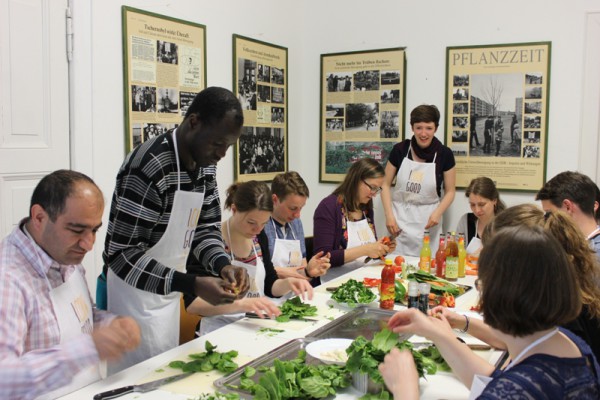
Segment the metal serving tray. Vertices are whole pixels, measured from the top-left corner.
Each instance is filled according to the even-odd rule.
[[[238,393],[242,399],[252,399],[251,395],[247,392],[229,387],[230,385],[239,386],[241,376],[248,365],[255,368],[272,366],[275,359],[288,361],[296,358],[299,351],[304,349],[310,343],[317,340],[328,338],[341,338],[354,339],[359,336],[363,336],[371,341],[375,334],[387,326],[387,322],[395,311],[361,306],[353,310],[311,333],[307,337],[292,340],[254,360],[240,367],[230,374],[215,381],[214,385],[220,392]],[[309,364],[321,364],[322,362],[307,355],[305,360]],[[412,335],[400,335],[399,340],[404,340]],[[258,381],[260,374],[256,374],[252,379]]]

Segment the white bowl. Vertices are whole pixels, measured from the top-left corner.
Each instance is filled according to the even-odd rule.
[[[324,339],[312,342],[307,345],[305,349],[308,355],[314,358],[318,359],[324,363],[328,364],[345,365],[347,358],[346,349],[350,346],[353,341],[352,339],[332,338],[328,339]]]

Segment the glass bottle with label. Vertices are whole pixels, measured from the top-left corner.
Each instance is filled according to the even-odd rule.
[[[430,240],[429,231],[427,230],[424,232],[423,243],[420,254],[419,266],[420,270],[428,273],[430,272],[431,254]]]
[[[466,255],[467,255],[464,242],[464,235],[463,233],[459,233],[458,246],[458,258],[459,262],[458,267],[458,277],[463,279],[466,275],[465,267],[466,263]]]
[[[439,244],[438,249],[436,253],[435,259],[436,269],[436,276],[442,278],[445,276],[446,260],[446,253],[445,246],[444,235],[445,234],[441,233],[439,239]]]
[[[407,304],[408,308],[419,308],[419,283],[415,281],[409,281],[408,284],[408,302]]]
[[[423,312],[426,316],[428,314],[429,306],[429,305],[430,283],[421,283],[418,285],[419,293],[419,310]]]
[[[393,263],[391,259],[386,259],[384,267],[381,274],[380,295],[380,308],[392,310],[394,306],[395,296],[395,271],[393,267]]]
[[[449,281],[456,281],[458,277],[458,265],[459,261],[458,246],[455,237],[454,232],[448,234],[446,245],[446,265],[445,278]]]

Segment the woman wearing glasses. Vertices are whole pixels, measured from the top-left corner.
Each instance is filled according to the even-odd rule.
[[[374,224],[373,199],[381,190],[385,172],[383,168],[375,159],[365,158],[354,163],[349,169],[343,182],[335,189],[333,193],[321,201],[314,213],[314,223],[313,244],[315,253],[322,252],[331,254],[330,262],[331,267],[326,275],[322,276],[321,280],[325,282],[365,265],[366,258],[377,259],[394,250],[395,245],[387,245],[377,240]]]
[[[398,253],[411,256],[419,256],[424,230],[429,229],[431,238],[436,238],[442,231],[442,216],[454,199],[456,190],[455,185],[456,176],[455,161],[452,151],[444,145],[434,136],[439,126],[440,113],[435,105],[421,105],[412,110],[410,120],[413,137],[396,144],[390,153],[385,170],[385,177],[382,184],[382,199],[386,220],[386,227],[392,236],[397,236]],[[436,240],[431,240],[432,253],[436,251],[437,245]],[[396,183],[395,188],[390,187],[395,177]],[[444,191],[441,195],[442,183]]]

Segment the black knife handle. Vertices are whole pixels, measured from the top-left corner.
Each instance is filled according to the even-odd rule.
[[[127,386],[96,394],[93,398],[95,400],[106,400],[111,399],[133,392],[134,386],[130,385],[132,386]]]

